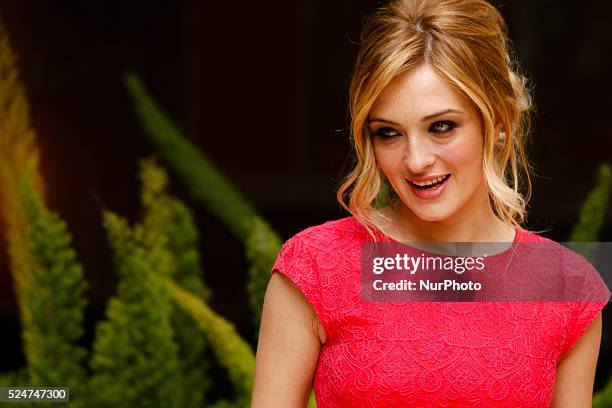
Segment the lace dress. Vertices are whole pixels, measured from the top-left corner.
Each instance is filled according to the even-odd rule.
[[[576,342],[607,302],[402,302],[365,302],[360,299],[360,243],[371,240],[364,227],[352,216],[306,229],[286,241],[272,269],[285,275],[292,280],[312,305],[327,335],[326,343],[322,346],[313,384],[319,408],[378,407],[548,407],[552,400],[557,362]],[[550,240],[517,228],[515,242],[542,242]],[[381,236],[379,242],[394,242],[390,237]]]

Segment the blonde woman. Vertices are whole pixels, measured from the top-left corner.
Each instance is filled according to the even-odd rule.
[[[338,201],[352,216],[306,229],[287,241],[276,260],[266,295],[258,345],[252,407],[304,407],[314,386],[318,407],[590,407],[602,328],[601,311],[606,302],[595,302],[573,307],[560,303],[474,303],[431,302],[398,304],[366,303],[360,296],[360,245],[365,242],[544,242],[548,240],[521,228],[530,191],[529,170],[524,150],[529,121],[530,100],[525,84],[509,54],[504,22],[497,9],[483,0],[395,0],[380,8],[366,23],[350,87],[351,136],[356,158],[354,168],[338,191]],[[384,192],[388,192],[388,205],[378,205]]]

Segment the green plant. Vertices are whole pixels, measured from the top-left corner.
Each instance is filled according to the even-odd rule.
[[[578,220],[572,229],[569,239],[570,242],[594,242],[599,239],[599,235],[608,206],[612,184],[612,169],[608,163],[604,163],[599,166],[595,186],[588,194],[581,208]]]
[[[83,334],[83,324],[85,301],[84,292],[87,286],[81,265],[77,262],[75,253],[71,246],[71,238],[64,223],[58,215],[47,210],[32,187],[31,179],[34,163],[22,179],[20,194],[26,216],[26,232],[28,268],[30,279],[22,292],[24,313],[29,316],[29,325],[23,329],[28,331],[29,346],[26,355],[28,366],[27,385],[43,385],[68,386],[72,388],[76,400],[87,392],[81,385],[86,379],[83,363],[87,355],[86,350],[77,344]]]
[[[168,252],[172,255],[174,271],[172,275],[176,283],[204,302],[211,298],[211,292],[202,279],[203,274],[198,249],[198,234],[191,212],[182,202],[166,193],[168,181],[165,171],[152,160],[142,161],[140,175],[142,186],[141,200],[143,204],[145,216],[144,225],[148,228],[161,231],[167,238],[166,245]],[[170,318],[178,347],[180,370],[182,374],[182,387],[185,391],[183,401],[185,407],[198,407],[202,405],[212,381],[207,375],[210,368],[206,342],[199,328],[194,325],[193,318],[181,308],[173,306]]]
[[[164,280],[170,276],[172,270],[171,259],[164,245],[165,238],[156,231],[137,224],[132,230],[126,220],[110,212],[104,212],[104,223],[113,251],[119,278],[118,294],[109,302],[106,320],[98,324],[91,363],[93,372],[92,389],[99,390],[96,402],[103,406],[147,407],[158,404],[167,407],[182,407],[183,390],[181,386],[182,376],[179,368],[178,351],[170,321],[171,309],[170,299],[164,286]]]
[[[134,110],[150,140],[195,197],[216,217],[224,223],[237,239],[244,243],[247,249],[247,257],[251,264],[247,289],[252,311],[254,327],[259,327],[263,302],[263,296],[271,267],[280,249],[282,240],[274,230],[256,211],[238,191],[205,156],[184,136],[173,122],[161,109],[149,94],[139,77],[134,74],[127,74],[124,80],[133,104]]]
[[[169,279],[166,283],[175,301],[185,310],[191,314],[205,335],[213,350],[216,358],[227,371],[236,392],[235,406],[248,406],[252,385],[255,362],[254,354],[250,347],[237,333],[233,325],[213,312],[202,300],[183,289]]]

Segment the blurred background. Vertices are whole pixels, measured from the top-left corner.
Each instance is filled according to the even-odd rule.
[[[363,17],[380,3],[372,0],[301,0],[260,2],[237,0],[230,2],[172,1],[168,2],[0,0],[0,16],[7,28],[29,98],[32,120],[42,152],[42,170],[48,189],[48,205],[66,220],[89,283],[88,335],[91,340],[94,322],[102,317],[107,299],[114,293],[116,281],[101,218],[101,205],[135,220],[139,209],[137,160],[155,153],[133,112],[121,77],[130,70],[138,73],[161,106],[285,238],[310,225],[345,216],[335,200],[335,191],[346,168],[349,147],[346,129],[347,89]],[[564,241],[593,182],[598,163],[612,158],[612,129],[609,112],[612,104],[612,3],[601,0],[584,0],[579,3],[548,0],[493,1],[507,20],[510,35],[524,70],[533,83],[536,114],[530,153],[536,174],[527,227],[557,241]],[[206,280],[215,293],[210,306],[233,322],[246,339],[252,338],[247,301],[243,288],[247,273],[243,244],[235,240],[223,225],[192,200],[178,180],[173,180],[172,191],[194,208],[201,235],[200,244]],[[16,302],[5,247],[5,237],[0,236],[0,307],[2,354],[0,372],[23,366]],[[612,373],[612,320],[604,313],[604,334],[595,389]],[[608,212],[601,240],[612,241],[612,216]]]

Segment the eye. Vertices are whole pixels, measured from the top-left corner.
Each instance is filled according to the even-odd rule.
[[[453,130],[457,127],[456,123],[452,121],[439,121],[432,123],[428,131],[432,133],[442,134],[451,132]]]
[[[383,139],[389,139],[400,135],[400,133],[393,129],[388,127],[384,127],[374,130],[374,136],[379,137]]]

